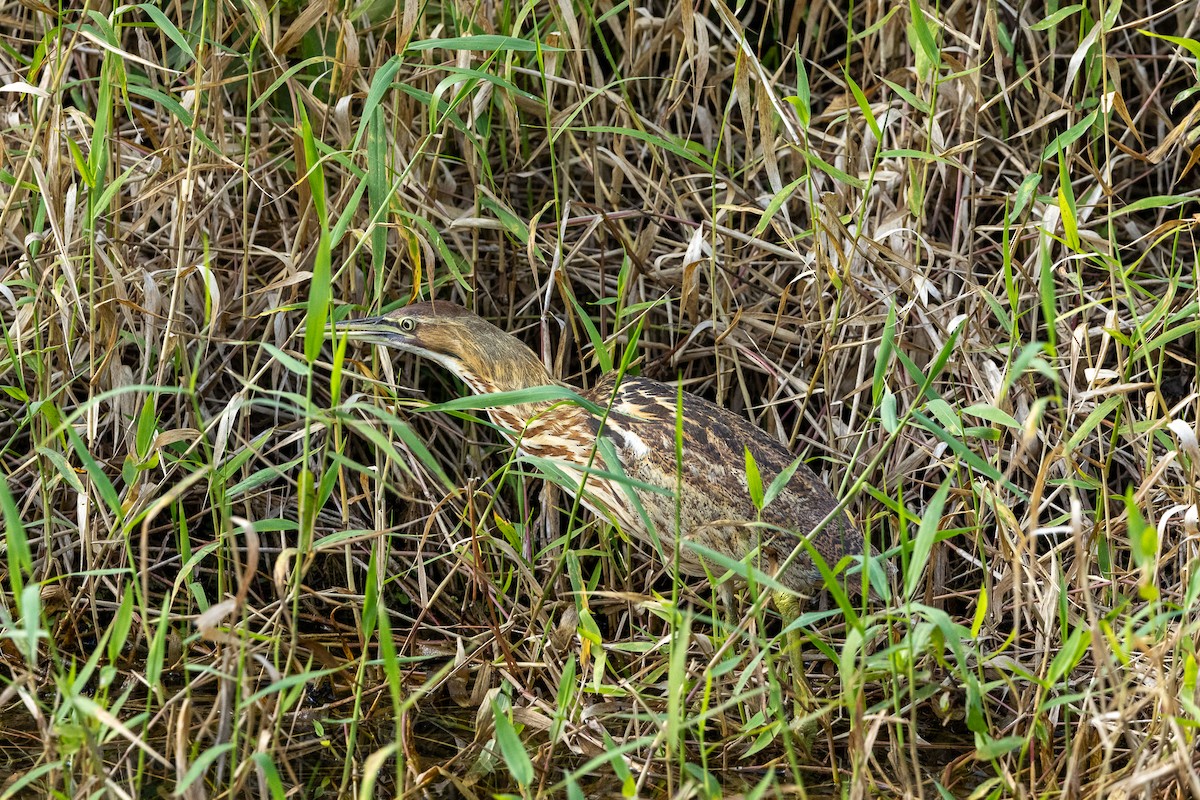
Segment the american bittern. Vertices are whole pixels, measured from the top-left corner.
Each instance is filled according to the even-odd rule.
[[[488,414],[506,437],[526,454],[551,459],[574,472],[575,487],[567,487],[584,505],[644,542],[659,541],[666,556],[678,551],[680,572],[705,575],[704,561],[691,547],[677,546],[674,533],[737,561],[758,549],[755,565],[791,591],[775,591],[773,598],[787,624],[797,617],[801,597],[822,586],[822,577],[800,539],[807,536],[816,552],[831,566],[847,555],[864,554],[864,539],[845,514],[837,514],[822,530],[812,534],[821,521],[833,512],[838,503],[826,485],[778,441],[738,415],[697,396],[643,377],[624,376],[619,385],[611,374],[580,395],[585,403],[555,400],[488,407]],[[478,395],[562,384],[552,377],[531,349],[514,337],[460,306],[438,301],[413,304],[382,316],[341,322],[329,332],[427,357],[451,371]],[[789,468],[795,470],[780,493],[759,512],[748,490],[745,452],[748,448],[765,487]],[[682,459],[676,453],[676,420],[682,418]],[[798,634],[791,634],[792,659],[799,659]]]

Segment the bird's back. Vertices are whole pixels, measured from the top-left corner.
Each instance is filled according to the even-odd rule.
[[[668,560],[672,556],[677,529],[683,537],[738,561],[761,544],[759,567],[772,575],[800,544],[800,537],[808,535],[838,504],[822,480],[805,465],[800,463],[783,491],[759,515],[748,491],[744,452],[749,447],[765,488],[795,461],[795,456],[781,443],[740,416],[695,395],[643,377],[626,377],[616,389],[614,377],[607,377],[584,396],[609,412],[601,419],[576,406],[551,410],[528,426],[520,448],[536,455],[556,455],[538,451],[538,442],[554,441],[553,428],[580,423],[579,415],[587,415],[593,434],[608,444],[598,447],[593,466],[602,472],[588,475],[583,501],[594,510],[612,512],[626,532],[645,541],[659,541]],[[862,536],[842,514],[810,540],[831,567],[843,556],[864,553]],[[778,578],[792,590],[806,592],[820,586],[821,578],[803,547]],[[694,549],[680,546],[680,569],[688,574],[703,574],[704,568]],[[682,420],[681,453],[677,454],[677,418]],[[602,473],[624,473],[628,481],[602,478]],[[606,461],[605,454],[620,461],[620,470]]]

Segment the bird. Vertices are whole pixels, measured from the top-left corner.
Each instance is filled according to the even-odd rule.
[[[431,360],[455,375],[476,395],[492,395],[551,386],[562,390],[545,398],[486,406],[486,413],[505,438],[522,453],[569,476],[565,489],[593,512],[677,563],[681,575],[706,575],[715,565],[705,563],[706,549],[738,562],[754,554],[754,566],[775,579],[772,599],[784,620],[792,662],[801,669],[799,632],[791,629],[807,598],[824,584],[804,538],[827,565],[834,566],[844,557],[876,554],[825,483],[781,442],[736,413],[674,386],[637,375],[609,372],[588,389],[579,391],[554,378],[534,352],[520,340],[461,305],[443,301],[424,301],[402,306],[386,314],[331,323],[327,335],[391,348]],[[747,470],[758,471],[760,487],[791,471],[780,491],[765,505],[751,492]]]

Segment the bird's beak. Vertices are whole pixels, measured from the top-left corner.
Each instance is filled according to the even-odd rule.
[[[329,324],[325,330],[326,337],[337,339],[345,335],[349,340],[386,346],[402,346],[409,343],[409,337],[402,332],[395,321],[384,317],[365,317],[367,318],[351,319]]]

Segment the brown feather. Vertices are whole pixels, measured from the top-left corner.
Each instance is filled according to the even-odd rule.
[[[577,403],[544,402],[489,408],[489,415],[511,441],[527,454],[558,460],[576,472],[585,505],[619,524],[628,534],[647,542],[660,541],[668,558],[674,551],[677,534],[738,561],[759,547],[760,567],[773,575],[788,564],[776,577],[793,591],[805,593],[819,587],[822,578],[800,543],[838,504],[818,475],[801,463],[782,492],[758,515],[748,491],[744,452],[750,448],[765,487],[794,462],[794,455],[781,443],[741,417],[698,396],[683,392],[680,405],[676,388],[641,377],[626,376],[618,387],[612,374],[581,396],[608,412],[599,417]],[[342,324],[349,335],[432,358],[453,371],[476,393],[500,392],[557,384],[534,353],[516,338],[458,305],[426,301],[399,309],[386,316]],[[809,539],[830,567],[844,556],[862,554],[869,549],[847,515],[841,514]],[[680,570],[689,574],[703,573],[705,565],[691,548],[680,546]],[[682,415],[682,459],[676,457],[676,415]],[[630,481],[611,479],[596,473],[624,474]],[[645,512],[645,520],[630,497],[631,491]],[[605,452],[616,455],[617,464],[606,463]],[[595,446],[599,437],[612,448]]]

